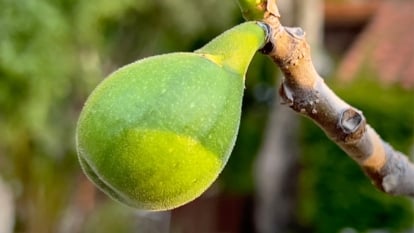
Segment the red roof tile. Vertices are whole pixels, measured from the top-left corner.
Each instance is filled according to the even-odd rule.
[[[384,1],[379,8],[372,20],[345,56],[339,68],[338,73],[339,78],[343,80],[353,79],[362,67],[362,65],[367,65],[379,75],[379,79],[384,83],[395,83],[407,88],[414,88],[414,1],[401,1],[395,0],[393,1]]]

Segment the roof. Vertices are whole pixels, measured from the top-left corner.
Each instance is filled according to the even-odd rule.
[[[338,25],[344,27],[365,24],[367,20],[369,20],[376,11],[378,7],[383,1],[377,0],[370,0],[348,1],[332,1],[326,0],[324,6],[324,12],[325,24],[330,26],[334,25]]]
[[[393,1],[385,1],[381,4],[368,25],[354,43],[350,49],[345,55],[338,70],[338,77],[343,80],[350,80],[354,78],[364,65],[378,74],[380,81],[389,84],[398,84],[405,88],[410,89],[414,88],[414,1],[408,0],[409,1],[395,0]]]

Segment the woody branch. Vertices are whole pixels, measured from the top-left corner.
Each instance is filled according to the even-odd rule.
[[[373,128],[368,125],[361,111],[351,106],[338,97],[325,83],[314,68],[310,53],[310,48],[306,40],[304,31],[299,28],[291,28],[282,26],[279,20],[279,14],[275,1],[262,1],[262,5],[256,4],[256,7],[266,5],[262,19],[269,27],[269,41],[261,51],[266,54],[274,61],[284,74],[284,79],[278,91],[284,103],[298,113],[311,119],[326,133],[328,137],[343,149],[351,158],[357,162],[378,189],[389,194],[410,196],[414,197],[414,165],[400,152],[395,150],[387,143],[383,141]]]

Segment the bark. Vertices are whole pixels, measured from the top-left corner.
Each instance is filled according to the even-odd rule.
[[[367,123],[362,113],[339,98],[326,84],[316,71],[312,62],[309,45],[306,40],[304,31],[299,28],[292,28],[281,26],[278,14],[273,14],[275,6],[275,1],[269,1],[267,6],[272,5],[271,10],[265,13],[265,17],[263,21],[269,25],[271,31],[268,44],[262,50],[278,65],[285,77],[279,89],[279,93],[284,103],[297,112],[311,119],[324,130],[328,137],[337,144],[353,159],[358,163],[379,190],[390,194],[410,196],[414,197],[414,165],[400,152],[393,149],[388,143],[384,142],[376,132]]]

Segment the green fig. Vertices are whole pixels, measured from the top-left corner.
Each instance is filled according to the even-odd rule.
[[[248,66],[254,54],[265,42],[266,32],[262,23],[248,22],[237,26],[225,32],[194,53],[174,53],[146,58],[120,68],[103,81],[90,95],[83,108],[78,122],[76,139],[79,161],[87,177],[109,196],[129,206],[147,210],[166,210],[180,206],[200,196],[216,179],[226,163],[234,145],[239,125],[244,84],[244,77]]]

